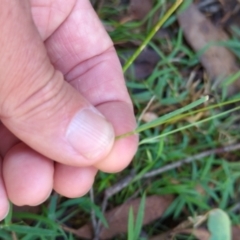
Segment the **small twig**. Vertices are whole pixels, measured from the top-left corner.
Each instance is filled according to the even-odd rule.
[[[129,175],[114,185],[106,190],[104,195],[104,199],[103,200],[101,209],[102,213],[105,213],[107,207],[108,201],[109,197],[110,198],[119,192],[123,189],[128,186],[135,176],[135,172],[133,169],[130,174],[131,175]],[[101,232],[102,228],[101,222],[99,221],[98,220],[97,227],[97,231],[96,229],[97,236],[99,236]]]
[[[150,100],[147,105],[144,109],[140,115],[138,119],[138,123],[141,121],[144,115],[148,110],[152,104],[156,97],[157,96],[153,96]]]
[[[206,151],[192,156],[176,162],[174,163],[169,164],[159,169],[151,171],[145,174],[142,178],[148,178],[156,176],[163,173],[174,169],[182,166],[182,165],[191,163],[195,161],[200,160],[205,157],[209,156],[213,154],[217,154],[221,153],[234,151],[240,149],[240,143],[238,144],[232,145],[224,147]]]
[[[135,172],[133,169],[132,172],[126,177],[120,181],[116,184],[109,188],[105,191],[105,195],[108,199],[109,198],[113,196],[129,185],[129,184],[135,176]]]

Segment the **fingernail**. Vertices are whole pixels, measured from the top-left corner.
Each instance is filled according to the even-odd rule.
[[[78,112],[71,121],[67,131],[67,138],[72,147],[78,152],[85,157],[90,160],[95,159],[102,159],[109,152],[112,147],[114,140],[114,131],[112,125],[108,122],[106,120],[103,116],[94,109],[84,109]]]

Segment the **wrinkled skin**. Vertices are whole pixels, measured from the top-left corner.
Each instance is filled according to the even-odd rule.
[[[8,199],[17,205],[37,205],[46,200],[53,189],[64,196],[71,197],[79,197],[88,192],[92,185],[97,171],[114,172],[120,171],[128,165],[136,151],[138,142],[137,136],[132,136],[115,142],[113,137],[135,129],[135,120],[131,101],[128,95],[118,58],[112,43],[91,6],[89,0],[1,0],[0,5],[0,57],[0,162],[1,166],[0,187],[0,219],[4,218],[8,211]],[[78,124],[82,126],[87,122],[92,126],[90,133],[76,136],[75,131],[69,131],[70,124],[78,113],[88,112],[92,109],[86,121],[81,121],[72,125],[74,130]],[[78,141],[68,140],[72,133]]]

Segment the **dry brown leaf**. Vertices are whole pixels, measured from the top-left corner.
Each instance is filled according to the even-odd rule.
[[[197,52],[203,49],[210,43],[213,42],[224,41],[228,39],[227,34],[221,29],[214,26],[197,8],[193,3],[185,10],[179,14],[178,19],[180,25],[183,30],[186,39],[194,50]],[[227,77],[239,71],[234,55],[226,48],[222,46],[211,46],[201,55],[200,59],[202,64],[206,70],[211,80],[215,81],[214,84],[219,83],[218,85]],[[240,80],[236,80],[228,89],[229,96],[240,90]]]
[[[119,234],[127,232],[128,218],[130,208],[132,206],[135,217],[136,217],[140,202],[142,198],[138,198],[127,202],[120,206],[113,209],[105,214],[105,216],[109,225],[109,229],[103,229],[100,235],[101,239],[108,239],[113,237]],[[172,196],[158,196],[154,195],[146,198],[145,211],[144,219],[143,224],[144,225],[148,224],[157,219],[160,218],[167,208],[171,203],[173,199]],[[90,225],[85,225],[73,233],[80,237],[84,237],[87,239],[92,239],[92,230]]]

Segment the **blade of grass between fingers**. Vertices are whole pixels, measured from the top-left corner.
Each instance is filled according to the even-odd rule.
[[[182,113],[190,110],[200,105],[209,100],[209,96],[204,96],[196,101],[191,103],[190,104],[183,107],[167,114],[159,118],[148,123],[142,125],[135,130],[136,134],[137,133],[144,131],[144,130],[152,128],[158,126],[164,122],[165,122],[170,119]]]
[[[139,133],[143,131],[160,125],[170,119],[184,112],[191,110],[191,109],[196,107],[205,102],[208,101],[209,97],[210,96],[204,96],[198,100],[189,104],[189,105],[183,107],[167,114],[155,120],[148,123],[144,124],[140,126],[132,132],[127,133],[116,137],[116,140],[119,139],[135,134]]]
[[[240,101],[240,99],[236,99],[228,101],[221,103],[215,104],[207,107],[192,111],[188,113],[181,114],[178,116],[171,118],[173,119],[168,119],[170,120],[163,122],[166,123],[171,123],[173,121],[179,120],[189,116],[192,115],[202,112],[210,110],[218,107],[222,107],[227,105],[235,103]]]
[[[154,142],[160,138],[167,136],[172,134],[183,130],[189,128],[193,126],[195,126],[208,121],[225,115],[240,109],[240,105],[239,107],[234,108],[230,110],[223,112],[207,118],[194,123],[192,123],[174,130],[168,132],[152,138],[148,138],[143,140],[139,143],[139,145],[147,143],[151,143]]]
[[[123,67],[123,72],[127,72],[125,71],[131,66],[133,62],[139,55],[147,45],[156,33],[163,25],[169,18],[177,9],[181,4],[184,1],[182,0],[177,0],[175,3],[167,12],[157,23],[153,29],[152,29],[144,41],[136,51],[129,59],[125,64]]]

